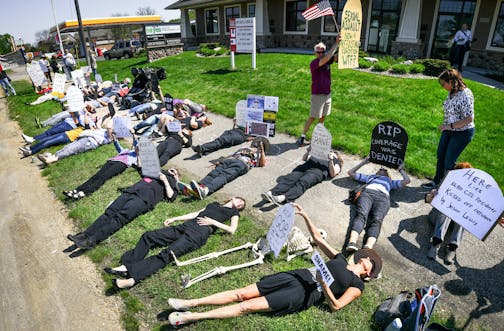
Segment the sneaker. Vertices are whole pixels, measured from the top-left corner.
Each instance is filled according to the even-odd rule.
[[[149,136],[148,138],[151,139],[156,139],[164,136],[157,131],[153,131]]]
[[[296,141],[296,144],[300,146],[303,146],[304,144],[305,137],[303,136],[299,137]]]
[[[197,197],[199,197],[201,201],[202,200],[206,198],[208,194],[208,188],[205,186],[196,182],[197,181],[193,180],[190,183],[191,189],[195,192],[197,192]]]
[[[444,260],[445,264],[450,265],[454,263],[456,255],[456,251],[455,250],[451,250],[447,249],[446,254]]]
[[[348,244],[346,248],[346,252],[349,253],[353,253],[359,250],[358,249],[358,248],[356,243],[352,242],[348,243]]]
[[[280,195],[276,196],[272,195],[272,201],[275,205],[280,206],[285,202],[285,197],[284,195]]]
[[[29,147],[20,147],[19,149],[25,157],[30,156],[32,153]]]
[[[422,184],[421,187],[427,189],[433,189],[437,187],[437,184],[433,181],[431,182]]]
[[[432,245],[427,254],[427,257],[430,259],[435,260],[438,252],[439,246],[440,245]]]
[[[35,139],[23,133],[21,135],[23,139],[26,143],[31,144],[35,141]]]
[[[190,307],[188,306],[183,305],[181,302],[183,300],[173,298],[169,298],[168,301],[168,303],[169,307],[175,310],[180,311],[186,311],[190,309]]]
[[[187,312],[172,312],[169,316],[169,321],[172,326],[177,326],[182,325],[186,323],[187,322],[183,320],[184,315],[190,314]]]
[[[198,156],[201,157],[203,156],[203,153],[200,145],[193,145],[192,148],[195,153],[197,153]]]
[[[74,240],[73,240],[75,244],[78,248],[87,250],[90,249],[94,248],[96,246],[96,242],[91,238],[88,236],[86,234],[84,238],[80,238],[74,237]]]
[[[177,181],[177,186],[179,190],[183,195],[191,197],[195,197],[200,198],[194,190],[193,191],[190,185],[179,181],[178,183]]]
[[[270,191],[265,192],[261,193],[261,196],[263,200],[268,201],[273,203],[273,199],[272,192]]]

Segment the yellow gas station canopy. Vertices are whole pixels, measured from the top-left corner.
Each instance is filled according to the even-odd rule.
[[[108,28],[116,26],[132,25],[147,24],[157,23],[161,23],[161,15],[147,15],[145,16],[132,16],[110,17],[100,18],[82,19],[83,28]],[[60,33],[76,32],[78,29],[78,20],[70,20],[59,24]],[[51,34],[57,30],[55,26],[50,29]]]

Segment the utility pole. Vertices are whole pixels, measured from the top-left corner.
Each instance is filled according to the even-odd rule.
[[[86,41],[84,35],[81,18],[79,5],[78,0],[74,0],[79,26],[79,31],[80,47],[80,51],[84,53],[86,60],[87,65],[90,66],[90,61],[86,46]]]

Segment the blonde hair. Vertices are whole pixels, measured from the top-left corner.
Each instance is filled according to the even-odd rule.
[[[322,42],[320,42],[314,46],[314,51],[317,51],[317,49],[321,49],[326,50],[326,45]]]

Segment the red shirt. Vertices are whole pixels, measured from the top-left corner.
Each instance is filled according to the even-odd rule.
[[[312,94],[329,94],[331,91],[331,75],[330,66],[334,60],[333,56],[324,66],[319,67],[319,63],[321,59],[317,58],[313,60],[310,64],[310,68],[312,76],[312,80],[311,91]]]

